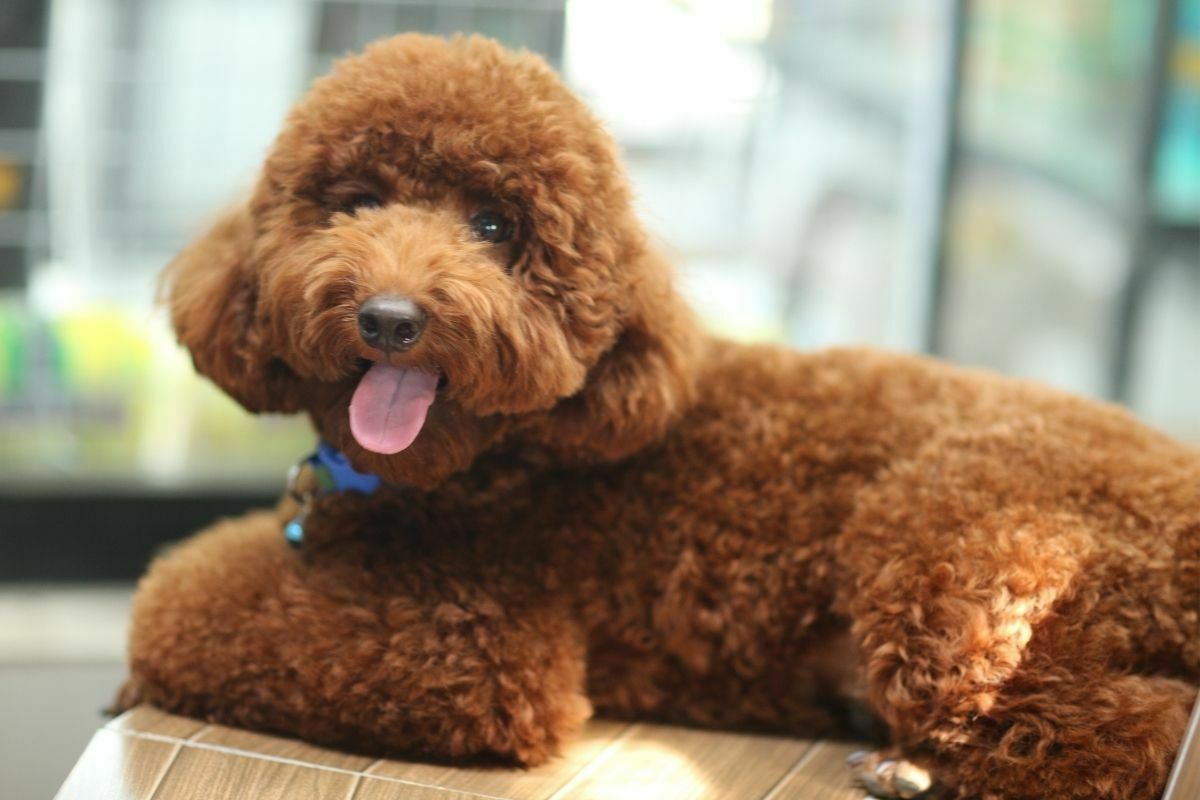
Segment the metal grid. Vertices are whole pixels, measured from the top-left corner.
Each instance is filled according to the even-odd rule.
[[[39,154],[38,132],[42,105],[46,27],[46,0],[8,0],[0,9],[0,289],[23,284],[30,247],[36,245],[44,228],[42,199],[37,185]]]
[[[557,66],[562,60],[565,0],[306,0],[56,0],[51,5],[47,50],[0,51],[0,107],[5,107],[3,73],[7,67],[47,76],[45,131],[41,138],[31,129],[0,132],[0,154],[11,142],[35,151],[45,141],[48,197],[45,216],[15,213],[0,217],[0,248],[10,239],[32,247],[32,262],[63,262],[88,296],[148,296],[149,276],[195,232],[196,225],[247,187],[285,111],[312,78],[327,71],[333,59],[393,33],[413,30],[433,33],[478,32],[541,53]]]

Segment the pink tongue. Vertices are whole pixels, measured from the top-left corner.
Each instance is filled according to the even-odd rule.
[[[435,397],[438,380],[436,375],[412,369],[375,363],[361,379],[351,401],[349,410],[351,431],[359,444],[367,450],[382,454],[395,454],[410,446],[422,428],[428,409]]]

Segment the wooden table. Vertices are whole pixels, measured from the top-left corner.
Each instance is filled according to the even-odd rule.
[[[315,747],[301,742],[208,724],[143,706],[127,712],[98,731],[57,795],[57,800],[350,800],[534,800],[625,799],[678,800],[698,798],[729,798],[733,800],[863,800],[865,793],[851,786],[844,760],[856,744],[712,732],[647,724],[592,721],[562,757],[538,769],[462,768],[367,758]],[[1200,706],[1199,702],[1164,800],[1191,800],[1200,797]]]
[[[315,747],[298,741],[248,732],[171,715],[144,705],[125,713],[98,731],[57,795],[58,800],[321,800],[452,800],[503,799],[576,800],[583,798],[678,800],[701,798],[795,800],[860,800],[866,795],[851,786],[845,757],[861,744],[713,732],[639,723],[631,724],[599,720],[591,722],[563,756],[538,769],[462,768],[367,758]]]

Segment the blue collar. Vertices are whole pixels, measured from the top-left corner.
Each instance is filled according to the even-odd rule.
[[[327,491],[351,491],[364,494],[372,494],[381,486],[381,480],[378,475],[356,471],[350,464],[345,455],[331,445],[322,441],[315,452],[307,460],[314,468],[323,488]]]
[[[351,492],[368,495],[374,493],[383,483],[376,474],[355,471],[343,453],[324,441],[318,443],[317,450],[293,466],[288,474],[287,493],[299,504],[299,513],[283,527],[285,539],[294,547],[299,548],[303,543],[305,521],[316,498],[335,492]]]

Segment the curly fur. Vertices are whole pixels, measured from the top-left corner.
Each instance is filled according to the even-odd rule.
[[[144,699],[180,712],[375,752],[418,751],[444,757],[497,756],[528,765],[546,760],[593,712],[813,735],[844,731],[865,702],[903,755],[933,767],[945,792],[962,797],[1153,798],[1162,788],[1200,679],[1200,454],[1144,427],[1123,411],[1026,383],[915,358],[852,349],[804,354],[716,341],[700,333],[637,221],[613,141],[540,59],[476,38],[445,40],[405,34],[343,61],[291,113],[249,202],[232,210],[170,266],[165,289],[176,329],[200,370],[252,411],[302,412],[361,469],[380,473],[391,485],[372,496],[327,496],[315,506],[304,551],[289,551],[279,532],[290,506],[220,523],[156,560],[136,594],[125,704]],[[356,307],[375,292],[404,293],[430,311],[421,344],[393,360],[440,371],[447,379],[415,444],[393,457],[363,451],[348,432],[347,403],[371,351],[355,334]],[[469,238],[462,211],[486,200],[516,220],[517,243],[496,253]],[[382,207],[345,213],[338,203],[365,190],[386,199]]]

